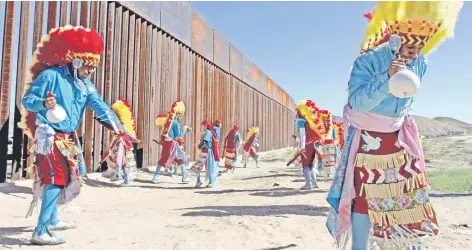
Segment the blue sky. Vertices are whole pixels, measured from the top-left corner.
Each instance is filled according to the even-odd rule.
[[[347,83],[351,66],[357,56],[367,23],[362,14],[373,9],[375,2],[192,2],[192,6],[212,25],[292,96],[297,101],[303,99],[312,99],[321,107],[341,116],[347,98]],[[472,22],[472,2],[465,2],[459,21],[456,26],[455,38],[444,43],[428,57],[429,67],[413,106],[413,113],[427,117],[448,116],[472,123],[472,32],[470,26]]]

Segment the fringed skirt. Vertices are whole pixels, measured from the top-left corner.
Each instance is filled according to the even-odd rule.
[[[208,155],[208,150],[206,149],[202,149],[198,157],[194,163],[189,170],[189,174],[193,176],[198,176],[205,167],[207,163]]]
[[[225,168],[228,169],[232,169],[232,168],[236,162],[237,158],[237,149],[235,148],[227,148],[225,152]]]
[[[46,136],[41,127],[38,127],[36,140],[36,144],[29,152],[34,155],[35,159],[33,167],[34,178],[33,191],[33,199],[28,210],[26,217],[32,216],[39,209],[42,198],[43,190],[49,185],[65,186],[57,201],[57,205],[65,205],[71,209],[70,203],[80,194],[82,185],[78,178],[80,176],[78,167],[79,161],[79,156],[82,152],[78,146],[76,137],[74,133],[69,133],[57,132],[45,140]],[[48,128],[44,124],[44,128]]]
[[[111,150],[110,149],[110,154],[108,159],[107,160],[108,163],[110,167],[105,173],[107,173],[103,175],[106,177],[112,178],[111,177],[116,175],[117,169],[117,167],[121,167],[124,172],[128,175],[128,180],[133,181],[136,175],[137,171],[137,166],[135,156],[132,148],[128,149],[125,149],[124,155],[125,155],[124,159],[122,163],[117,162],[117,152],[121,148],[117,147],[115,149]]]
[[[361,139],[355,161],[354,182],[357,197],[354,199],[353,212],[368,214],[373,227],[374,240],[387,244],[388,240],[413,242],[418,238],[430,235],[435,235],[439,232],[436,215],[427,191],[428,187],[427,179],[424,171],[418,167],[417,160],[413,158],[403,149],[395,146],[398,136],[398,132],[392,133],[383,133],[362,131]]]

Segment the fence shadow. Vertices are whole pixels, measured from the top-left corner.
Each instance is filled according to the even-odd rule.
[[[273,189],[241,189],[235,190],[237,189],[216,190],[206,191],[199,191],[194,193],[203,194],[212,194],[217,195],[222,194],[235,193],[254,192],[262,192],[271,191],[271,190],[275,191],[294,190],[290,188],[277,188]]]
[[[267,216],[286,217],[289,215],[314,216],[327,216],[329,209],[327,206],[320,207],[308,205],[273,205],[269,206],[209,206],[197,207],[182,209],[180,210],[199,210],[185,213],[181,216],[192,216],[214,217],[237,216]]]
[[[89,177],[84,177],[83,180],[85,184],[85,185],[96,188],[113,188],[118,187],[117,183],[112,183],[104,182],[88,178]]]
[[[307,195],[315,193],[326,193],[329,191],[316,189],[317,190],[309,190],[303,191],[296,189],[291,189],[287,190],[267,190],[259,192],[257,192],[249,194],[249,195],[253,196],[270,197],[276,197],[278,198],[283,197],[294,196],[303,195]]]

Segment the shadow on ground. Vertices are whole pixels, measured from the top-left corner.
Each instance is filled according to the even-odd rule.
[[[319,190],[319,189],[303,191],[296,189],[292,189],[290,190],[267,190],[259,192],[257,192],[249,194],[249,195],[253,196],[270,197],[286,197],[291,196],[306,195],[316,193],[327,193],[327,191],[325,190]]]
[[[14,246],[31,245],[31,244],[28,239],[22,239],[12,238],[9,236],[13,235],[25,233],[32,233],[32,228],[28,227],[0,227],[0,248],[2,248],[1,246],[5,247],[6,248],[12,248],[6,246]]]
[[[188,190],[197,189],[193,186],[183,186],[169,187],[157,186],[159,185],[151,186],[147,186],[142,185],[138,186],[133,186],[131,187],[136,187],[148,189],[155,189],[172,190]],[[180,184],[183,185],[184,185],[184,183]]]
[[[85,177],[84,179],[83,177],[84,184],[90,186],[90,187],[99,188],[117,187],[117,184],[122,183],[120,182],[114,183],[104,182],[97,180],[91,179],[87,177]]]
[[[217,190],[201,191],[195,192],[199,194],[204,194],[206,195],[211,194],[215,195],[232,193],[236,193],[253,192],[264,192],[272,190],[270,189],[228,189],[224,190]],[[274,191],[287,191],[292,190],[294,189],[288,188],[277,188],[275,189],[271,189]]]
[[[11,195],[20,198],[24,199],[24,197],[19,197],[13,194],[32,194],[32,187],[17,186],[17,185],[13,183],[13,184],[5,186],[0,188],[0,193],[2,193],[6,195]]]
[[[198,216],[213,217],[236,216],[264,216],[287,217],[287,215],[317,216],[327,216],[329,209],[328,207],[320,207],[308,205],[275,205],[271,206],[210,206],[198,207],[182,209],[180,210],[200,210],[185,213],[181,216]]]
[[[285,177],[296,177],[298,176],[294,174],[290,174],[284,173],[282,174],[277,174],[269,175],[259,176],[249,177],[241,179],[242,180],[250,180],[259,179],[268,178]]]
[[[259,249],[257,250],[280,250],[292,248],[297,247],[297,245],[295,244],[290,244],[286,246],[274,247]]]

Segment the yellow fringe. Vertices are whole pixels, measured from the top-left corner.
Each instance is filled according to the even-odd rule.
[[[126,158],[126,167],[131,168],[131,167],[135,167],[137,166],[133,152],[131,150],[127,150],[125,154]]]
[[[379,212],[375,212],[368,209],[368,213],[371,223],[377,223],[381,226],[403,225],[408,224],[417,223],[421,221],[435,216],[435,212],[433,207],[431,203],[429,202],[411,209],[401,210],[397,211]]]
[[[80,150],[77,146],[76,146],[74,142],[71,141],[66,139],[61,139],[63,140],[57,140],[55,141],[57,148],[61,151],[66,151],[68,152],[70,156],[75,156],[82,152]]]
[[[384,155],[374,155],[362,153],[357,153],[355,162],[355,166],[359,167],[363,167],[370,170],[379,169],[384,169],[399,168],[403,166],[408,160],[409,156],[405,150],[400,151],[392,154]]]
[[[361,189],[361,193],[366,192],[366,198],[387,198],[398,197],[402,196],[406,192],[410,192],[416,189],[418,189],[426,183],[426,179],[424,173],[415,175],[410,178],[401,181],[396,183],[384,184],[370,184],[362,183]]]

